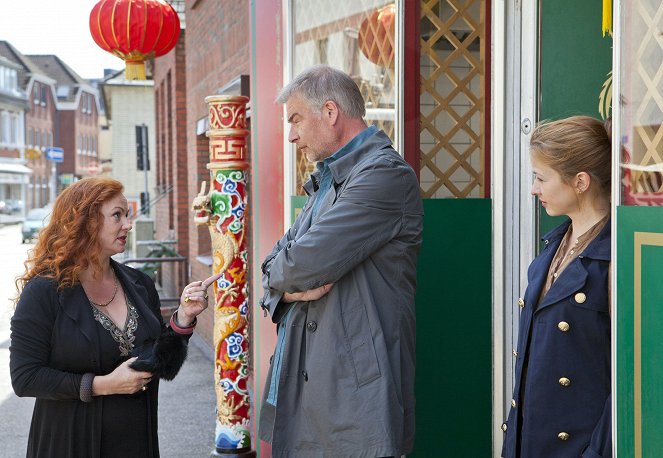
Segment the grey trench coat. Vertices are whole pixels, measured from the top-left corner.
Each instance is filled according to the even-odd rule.
[[[415,306],[416,263],[422,236],[423,209],[417,177],[411,168],[394,150],[388,137],[378,130],[355,150],[330,164],[333,181],[314,218],[311,211],[317,189],[317,174],[304,186],[309,197],[299,217],[267,257],[262,267],[265,292],[261,304],[277,324],[291,305],[279,302],[283,293],[305,291],[330,283],[335,283],[327,295],[316,301],[294,303],[288,319],[276,406],[263,400],[259,427],[261,439],[272,442],[272,456],[359,456],[363,457],[398,456],[412,450],[414,436]],[[266,382],[265,399],[273,376],[273,362]]]

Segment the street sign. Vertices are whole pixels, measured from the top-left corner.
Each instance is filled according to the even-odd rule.
[[[57,147],[50,147],[45,150],[47,160],[49,160],[53,162],[63,162],[64,158],[64,152],[63,148]]]

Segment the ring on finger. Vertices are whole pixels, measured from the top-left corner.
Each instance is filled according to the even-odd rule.
[[[187,303],[188,303],[190,299],[188,295],[185,295],[185,297],[184,302]]]

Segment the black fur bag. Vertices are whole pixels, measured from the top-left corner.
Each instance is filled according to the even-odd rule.
[[[139,357],[129,365],[133,370],[151,372],[153,376],[167,380],[171,380],[177,375],[187,356],[187,344],[183,338],[168,327],[156,340],[152,339],[146,340],[144,344],[134,349],[130,355]]]

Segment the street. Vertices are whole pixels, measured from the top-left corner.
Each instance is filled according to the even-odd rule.
[[[10,331],[9,326],[14,304],[12,300],[16,293],[14,279],[24,271],[23,263],[27,256],[27,251],[33,244],[21,244],[20,225],[0,226],[0,247],[2,247],[2,262],[0,262],[0,445],[0,456],[9,458],[25,456],[25,452],[34,398],[19,398],[14,395],[11,385],[9,370],[9,341]]]
[[[176,378],[171,382],[161,382],[159,396],[159,436],[161,456],[167,458],[204,457],[209,456],[214,444],[214,416],[215,396],[213,386],[213,365],[208,351],[198,337],[194,335],[187,360]],[[16,292],[14,279],[24,271],[23,263],[32,244],[21,244],[20,225],[0,226],[0,246],[3,250],[0,267],[0,458],[16,458],[25,456],[26,447],[34,398],[17,398],[12,389],[9,372],[9,353],[10,321],[14,305],[12,299]]]

